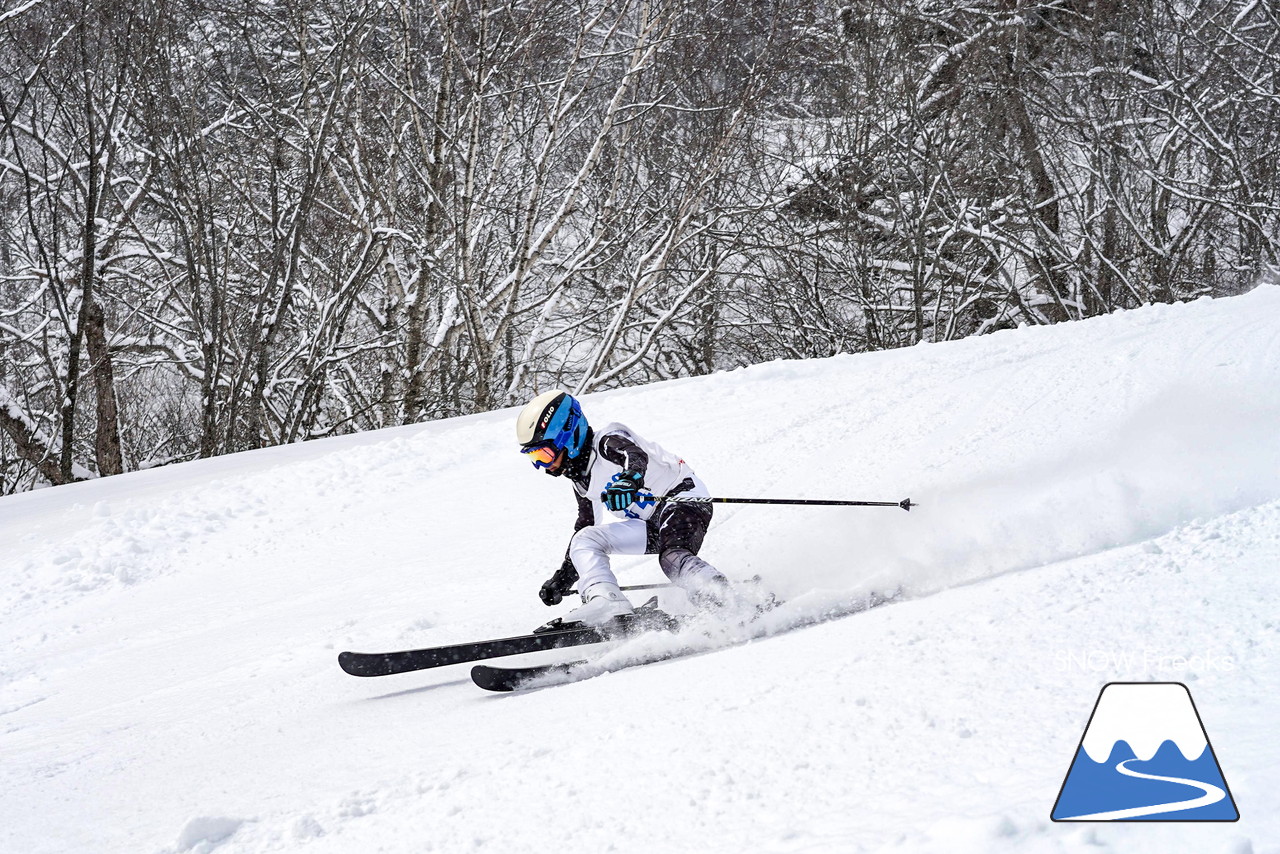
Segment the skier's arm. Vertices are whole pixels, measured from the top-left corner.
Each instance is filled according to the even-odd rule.
[[[560,604],[564,595],[572,591],[572,587],[579,577],[576,568],[572,562],[568,549],[566,549],[565,557],[559,569],[543,585],[538,593],[544,604],[551,605]],[[575,534],[583,528],[594,524],[594,512],[592,504],[588,499],[575,493],[578,505],[578,514],[574,530]]]
[[[573,493],[577,499],[577,521],[573,523],[573,533],[577,534],[587,526],[595,524],[595,511],[589,498],[584,495]],[[568,585],[577,580],[577,570],[573,566],[573,562],[568,554],[568,547],[564,551],[564,561],[556,572],[557,576],[568,576]],[[572,537],[569,543],[572,544]]]
[[[595,521],[593,504],[591,500],[584,495],[577,495],[575,491],[575,496],[577,500],[578,514],[575,524],[574,531],[575,534],[584,528],[593,525]]]
[[[635,501],[639,500],[640,492],[644,487],[644,478],[647,470],[648,454],[623,433],[608,433],[601,438],[599,446],[602,457],[620,467],[622,471],[613,478],[599,497],[611,511],[622,511]]]
[[[617,465],[625,472],[636,472],[643,478],[647,471],[648,459],[646,452],[624,435],[620,433],[608,433],[601,438],[599,446],[601,456],[608,461]]]

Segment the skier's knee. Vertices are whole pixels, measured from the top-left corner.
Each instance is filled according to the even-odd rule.
[[[659,555],[659,563],[665,575],[672,581],[682,585],[689,582],[704,581],[723,577],[719,571],[686,548],[678,547],[663,550]]]
[[[694,556],[686,549],[680,548],[664,549],[659,555],[659,566],[669,580],[676,581],[681,577],[684,564],[686,559]]]
[[[694,606],[702,608],[723,606],[730,598],[728,581],[721,572],[685,548],[671,548],[663,551],[659,556],[660,565],[669,579],[685,590]]]

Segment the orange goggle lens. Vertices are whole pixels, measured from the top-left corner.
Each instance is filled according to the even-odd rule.
[[[549,467],[554,461],[558,453],[558,449],[549,444],[545,444],[528,448],[522,449],[522,453],[530,457],[535,467],[544,468]]]

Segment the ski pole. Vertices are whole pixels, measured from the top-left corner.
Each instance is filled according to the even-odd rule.
[[[919,505],[908,498],[900,501],[860,501],[756,498],[730,498],[680,495],[651,497],[656,502],[679,503],[703,503],[786,505],[825,506],[874,506],[899,507],[907,511]]]
[[[675,588],[679,586],[671,582],[665,583],[654,583],[634,585],[620,585],[618,590],[625,591],[639,591]],[[570,589],[566,595],[579,595],[580,591],[575,587]]]

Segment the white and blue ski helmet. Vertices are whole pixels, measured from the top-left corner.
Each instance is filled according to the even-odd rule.
[[[524,407],[517,418],[517,438],[523,453],[529,453],[543,447],[565,450],[569,458],[577,458],[585,448],[589,426],[578,401],[562,389],[556,389],[537,396]]]

